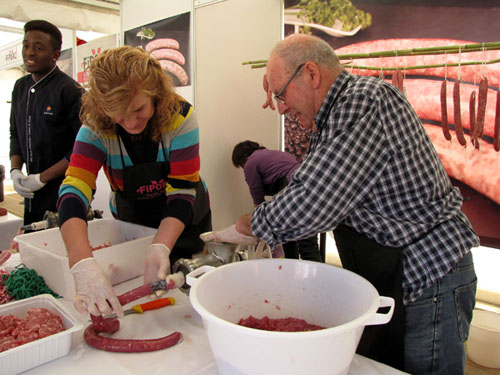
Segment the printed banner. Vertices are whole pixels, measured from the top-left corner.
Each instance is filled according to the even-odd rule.
[[[113,34],[93,40],[81,45],[76,48],[77,74],[76,80],[80,83],[86,83],[88,80],[88,69],[93,59],[98,55],[108,49],[118,47],[118,34]]]

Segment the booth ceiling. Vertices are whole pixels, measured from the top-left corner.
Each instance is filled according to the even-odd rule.
[[[52,23],[61,28],[73,30],[92,31],[107,34],[112,34],[120,32],[120,0],[18,0],[14,1],[10,0],[1,0],[2,4],[0,8],[0,17],[22,22],[26,22],[33,19],[43,19]]]

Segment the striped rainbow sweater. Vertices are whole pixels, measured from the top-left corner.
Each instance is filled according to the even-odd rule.
[[[103,134],[94,132],[91,128],[84,124],[80,129],[77,135],[66,176],[60,188],[59,193],[58,209],[62,223],[71,217],[85,217],[96,189],[96,180],[99,171],[102,167],[113,192],[110,197],[110,210],[114,217],[118,219],[115,198],[116,190],[123,190],[123,171],[117,134]],[[181,102],[182,112],[173,117],[171,130],[162,135],[163,144],[165,153],[161,149],[161,142],[158,148],[157,161],[164,161],[164,153],[170,163],[170,171],[166,188],[167,198],[167,212],[165,216],[174,216],[186,224],[190,216],[196,193],[194,183],[199,181],[200,160],[199,155],[199,129],[193,106],[186,102]],[[133,164],[122,142],[122,150],[125,167],[132,166]]]

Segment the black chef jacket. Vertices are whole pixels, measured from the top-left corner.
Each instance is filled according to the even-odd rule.
[[[15,84],[12,96],[10,135],[10,155],[21,155],[29,174],[41,173],[65,157],[69,160],[77,132],[81,125],[79,114],[83,90],[79,84],[56,66],[53,70],[39,81],[35,82],[30,74],[18,79]],[[41,220],[46,209],[55,211],[59,186],[64,176],[49,182],[44,188],[35,193],[34,199],[26,200],[25,217],[25,224],[27,224],[26,215],[33,211],[39,211],[29,222]],[[43,205],[37,205],[37,201]]]

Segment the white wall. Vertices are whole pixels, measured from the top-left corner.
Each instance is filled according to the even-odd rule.
[[[194,81],[194,95],[193,99],[200,125],[200,134],[201,172],[209,187],[215,229],[232,224],[239,215],[251,211],[252,204],[242,171],[232,167],[231,154],[233,146],[242,140],[251,139],[260,142],[269,148],[280,148],[280,116],[275,112],[261,109],[265,94],[262,88],[262,77],[265,69],[252,70],[240,64],[246,60],[267,58],[272,46],[281,39],[282,29],[281,18],[282,0],[226,0],[194,9],[193,71]],[[193,2],[186,0],[151,0],[146,3],[141,0],[123,0],[121,4],[122,31],[167,18],[193,9]]]
[[[10,159],[9,155],[10,147],[10,119],[12,90],[17,79],[23,76],[23,70],[16,68],[0,71],[0,164],[4,166],[6,171],[5,178],[10,180]],[[5,181],[6,185],[7,181]]]
[[[243,61],[267,58],[274,44],[281,39],[282,29],[281,18],[282,0],[228,0],[195,9],[196,87],[195,94],[197,111],[201,129],[201,145],[202,173],[208,184],[212,207],[214,229],[219,229],[233,223],[240,215],[251,211],[253,205],[241,169],[236,169],[231,162],[232,149],[236,143],[248,139],[261,143],[268,148],[280,149],[280,118],[276,111],[262,110],[265,95],[262,86],[263,69],[252,69],[241,64]]]

